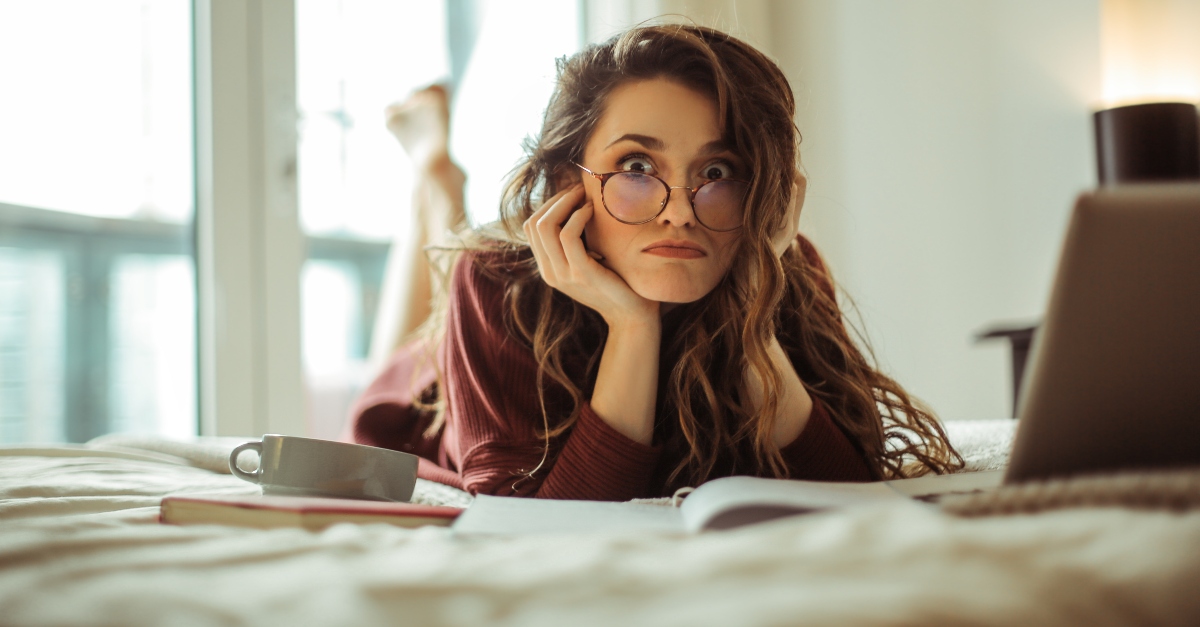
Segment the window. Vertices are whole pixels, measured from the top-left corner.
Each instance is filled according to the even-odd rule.
[[[553,84],[554,58],[575,51],[581,38],[578,2],[450,0],[416,3],[357,0],[249,0],[245,3],[208,0],[49,0],[0,4],[0,234],[0,442],[83,441],[114,430],[166,435],[288,433],[336,437],[349,404],[370,378],[366,358],[389,247],[408,217],[411,182],[406,156],[383,126],[382,108],[429,82],[449,82],[455,93],[452,150],[469,175],[467,208],[475,224],[495,219],[500,181],[521,155],[521,141],[535,132]]]
[[[399,144],[384,128],[383,108],[419,88],[437,82],[450,84],[453,92],[452,154],[468,174],[467,208],[473,223],[489,222],[497,218],[499,193],[503,178],[522,155],[521,141],[539,131],[542,113],[554,86],[555,59],[579,48],[579,11],[575,2],[519,2],[491,3],[456,0],[421,3],[297,0],[297,88],[299,113],[299,201],[301,220],[309,247],[302,273],[302,345],[307,392],[309,432],[318,437],[338,437],[350,404],[372,376],[366,360],[389,246],[409,219],[412,168]]]
[[[0,4],[0,137],[5,137],[0,149],[0,443],[39,441],[83,441],[112,430],[192,435],[197,431],[194,270],[190,244],[193,197],[192,146],[191,4],[185,0],[115,0],[105,3],[58,1]]]

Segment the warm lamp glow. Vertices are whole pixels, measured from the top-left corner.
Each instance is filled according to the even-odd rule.
[[[1104,107],[1153,102],[1200,102],[1200,3],[1195,0],[1103,0],[1101,20],[1101,36]]]

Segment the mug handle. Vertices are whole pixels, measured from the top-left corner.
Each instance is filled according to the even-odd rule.
[[[229,459],[229,466],[231,473],[239,478],[252,483],[260,484],[263,471],[262,468],[262,445],[261,441],[252,441],[237,446],[231,453]],[[259,467],[255,472],[251,473],[245,472],[237,466],[237,460],[239,455],[242,451],[254,449],[259,454]]]

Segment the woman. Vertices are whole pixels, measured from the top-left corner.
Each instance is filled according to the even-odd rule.
[[[403,346],[357,404],[350,427],[355,441],[413,452],[423,457],[421,475],[476,493],[605,500],[668,495],[678,488],[733,474],[825,480],[862,481],[955,470],[963,464],[934,418],[914,404],[900,386],[871,367],[846,332],[831,280],[814,247],[796,232],[806,181],[796,167],[798,138],[791,89],[778,67],[751,46],[720,32],[698,26],[640,27],[565,60],[539,136],[511,177],[501,204],[500,236],[472,235],[452,261],[448,288],[423,340]],[[417,204],[453,222],[461,217],[461,177],[446,156],[444,132],[422,141],[411,122],[436,110],[434,128],[445,129],[444,93],[434,90],[394,113],[395,131],[425,173]],[[425,275],[416,257],[410,268]]]

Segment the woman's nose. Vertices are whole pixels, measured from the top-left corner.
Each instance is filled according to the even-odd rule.
[[[667,205],[658,217],[659,224],[664,224],[668,223],[677,226],[696,226],[696,220],[689,189],[685,187],[670,187]]]

